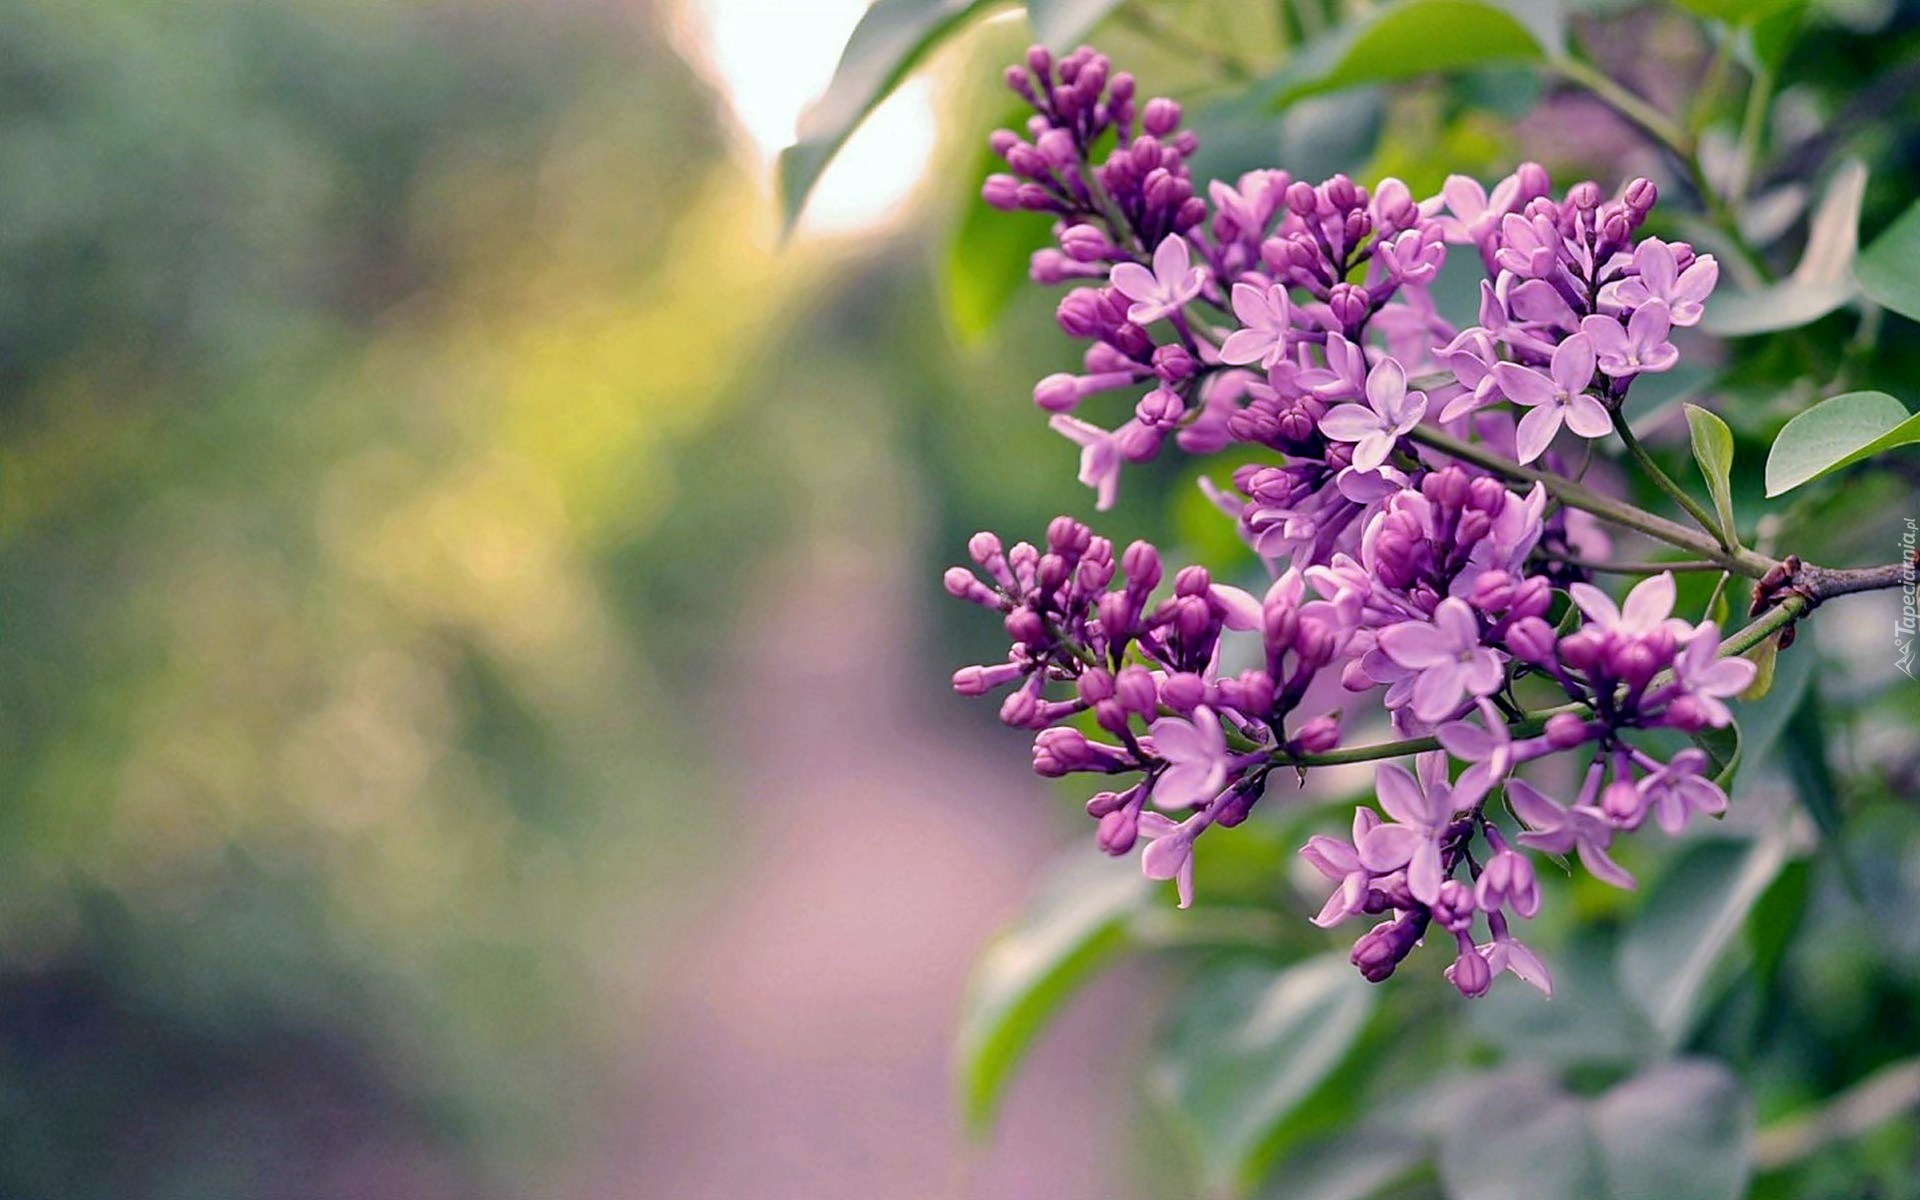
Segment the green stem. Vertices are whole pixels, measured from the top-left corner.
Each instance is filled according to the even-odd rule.
[[[1570,507],[1577,508],[1622,527],[1632,529],[1716,563],[1729,570],[1758,579],[1777,563],[1746,548],[1723,548],[1718,539],[1597,492],[1565,477],[1518,464],[1473,444],[1454,438],[1430,426],[1418,425],[1407,434],[1410,439],[1519,483],[1540,483],[1546,491]]]
[[[1663,573],[1716,572],[1726,573],[1726,568],[1719,562],[1708,560],[1694,560],[1631,562],[1608,560],[1592,560],[1546,551],[1546,556],[1551,560],[1599,573],[1629,575],[1655,575]]]
[[[1659,488],[1683,508],[1703,529],[1712,534],[1722,551],[1732,552],[1738,545],[1730,530],[1723,530],[1715,516],[1697,502],[1664,471],[1645,449],[1634,434],[1623,412],[1616,408],[1611,413],[1615,430],[1629,453],[1636,463]]]

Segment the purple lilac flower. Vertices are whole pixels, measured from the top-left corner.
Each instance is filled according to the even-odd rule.
[[[1315,836],[1300,853],[1334,887],[1315,924],[1378,916],[1350,953],[1365,978],[1385,980],[1436,926],[1455,942],[1447,976],[1465,996],[1483,995],[1504,972],[1551,993],[1547,969],[1508,927],[1539,912],[1543,895],[1530,853],[1575,854],[1598,879],[1629,888],[1634,880],[1608,856],[1614,838],[1647,822],[1671,832],[1727,804],[1697,747],[1661,760],[1638,742],[1645,730],[1699,731],[1732,719],[1725,702],[1752,682],[1752,663],[1722,656],[1718,626],[1675,619],[1672,577],[1652,576],[1617,604],[1567,557],[1606,558],[1606,539],[1586,514],[1549,510],[1543,486],[1517,491],[1497,475],[1426,448],[1429,421],[1491,453],[1565,473],[1552,445],[1562,433],[1601,439],[1638,376],[1674,365],[1671,330],[1699,322],[1718,264],[1683,243],[1636,237],[1658,195],[1651,182],[1634,179],[1614,199],[1585,182],[1556,197],[1544,169],[1527,163],[1490,189],[1459,175],[1426,200],[1391,178],[1370,189],[1340,174],[1316,184],[1273,169],[1196,187],[1187,168],[1197,144],[1173,100],[1138,97],[1135,80],[1086,47],[1059,58],[1036,47],[1006,80],[1033,111],[1022,132],[996,131],[989,143],[1007,166],[982,188],[994,206],[1049,214],[1056,244],[1033,256],[1033,279],[1069,287],[1055,311],[1061,330],[1086,343],[1078,370],[1049,373],[1032,390],[1052,426],[1081,448],[1080,478],[1109,509],[1123,469],[1172,447],[1202,457],[1238,447],[1245,464],[1203,485],[1274,574],[1270,586],[1233,586],[1195,565],[1169,573],[1150,544],[1121,552],[1070,517],[1055,520],[1038,546],[978,535],[944,582],[950,594],[996,613],[1010,640],[1005,658],[954,672],[957,693],[1000,696],[1001,720],[1031,733],[1034,770],[1048,777],[1096,776],[1101,787],[1086,804],[1103,852],[1140,854],[1145,875],[1176,881],[1183,908],[1191,902],[1197,839],[1248,819],[1274,770],[1307,771],[1344,736],[1322,682],[1377,698],[1401,735],[1436,732],[1444,751],[1377,767],[1377,804],[1355,809],[1350,841]],[[1450,245],[1472,246],[1486,272],[1473,324],[1452,326],[1429,294]],[[1511,682],[1534,674],[1579,706],[1521,735]],[[1553,755],[1584,759],[1583,785],[1570,804],[1551,799],[1521,775]],[[1563,589],[1580,622],[1562,635],[1548,621]],[[1439,379],[1410,391],[1409,372]],[[1449,784],[1449,757],[1467,764]]]
[[[1519,421],[1517,439],[1518,461],[1529,464],[1544,453],[1563,423],[1581,437],[1598,438],[1612,431],[1611,419],[1605,406],[1586,390],[1593,381],[1597,363],[1592,341],[1585,333],[1572,335],[1553,350],[1549,371],[1545,372],[1505,361],[1493,366],[1493,376],[1501,392],[1514,402],[1530,409]]]

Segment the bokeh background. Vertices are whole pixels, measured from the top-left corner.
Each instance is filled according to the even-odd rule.
[[[1021,741],[945,690],[951,665],[990,654],[994,631],[943,609],[936,572],[975,527],[1036,531],[1054,511],[1087,512],[1068,448],[1031,417],[1030,380],[1068,361],[1037,292],[989,322],[1041,228],[1010,220],[998,245],[1015,274],[953,271],[954,235],[976,213],[982,138],[1007,112],[988,84],[1027,36],[1017,14],[967,33],[858,134],[793,237],[782,241],[769,168],[863,8],[859,0],[89,0],[0,0],[0,1130],[0,1197],[1084,1198],[1136,1193],[1141,1114],[1129,1096],[1160,981],[1139,967],[1102,979],[1042,1043],[986,1145],[961,1137],[948,1065],[967,964],[1079,821],[1025,769]],[[1631,173],[1642,150],[1619,126],[1577,102],[1523,119],[1540,94],[1511,78],[1465,109],[1438,94],[1387,111],[1377,93],[1317,101],[1215,161],[1285,154],[1297,173],[1368,167],[1422,183],[1535,155]],[[1202,549],[1231,539],[1178,468],[1134,474],[1113,527]],[[1105,43],[1145,77],[1203,96],[1218,73],[1147,26],[1121,25]]]

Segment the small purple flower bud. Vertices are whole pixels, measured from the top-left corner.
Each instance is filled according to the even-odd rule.
[[[1351,209],[1361,202],[1361,195],[1352,180],[1343,173],[1337,173],[1323,184],[1324,196],[1335,211],[1342,211]]]
[[[1024,669],[1018,663],[1006,663],[989,666],[974,665],[961,668],[955,672],[952,678],[953,691],[966,696],[979,696],[1020,677]]]
[[[1466,502],[1469,495],[1470,478],[1464,470],[1457,466],[1449,466],[1426,476],[1421,482],[1421,492],[1434,502],[1450,508],[1461,508]]]
[[[1099,818],[1096,836],[1097,846],[1107,854],[1118,857],[1129,853],[1138,840],[1138,811],[1132,808],[1124,808],[1107,813]]]
[[[1032,178],[1049,174],[1049,164],[1045,157],[1034,147],[1024,142],[1019,142],[1009,148],[1004,156],[1008,164],[1016,174]]]
[[[1215,630],[1218,622],[1212,607],[1205,598],[1196,596],[1180,596],[1173,601],[1173,625],[1181,637],[1189,643],[1198,642],[1209,637]]]
[[[1643,219],[1656,203],[1658,198],[1658,187],[1650,180],[1643,177],[1636,177],[1627,185],[1623,197],[1624,202],[1636,215],[1637,220]]]
[[[1514,618],[1543,617],[1551,605],[1551,583],[1545,576],[1533,576],[1519,582],[1508,604],[1509,615]]]
[[[1064,332],[1073,337],[1088,338],[1097,336],[1104,326],[1099,309],[1099,290],[1091,288],[1077,288],[1063,297],[1056,308],[1056,320]]]
[[[1561,713],[1549,718],[1544,728],[1544,733],[1550,745],[1559,750],[1570,749],[1585,743],[1591,735],[1588,723],[1571,713]]]
[[[1019,198],[1020,181],[1012,175],[996,173],[987,177],[982,186],[982,199],[991,206],[1002,211],[1015,211],[1020,207]]]
[[[1684,733],[1695,733],[1707,727],[1712,721],[1712,714],[1700,698],[1690,694],[1683,694],[1671,700],[1662,716],[1662,723]]]
[[[1166,383],[1177,383],[1192,377],[1199,368],[1192,356],[1182,344],[1172,343],[1156,348],[1151,362],[1159,378]]]
[[[1044,45],[1034,44],[1026,51],[1026,61],[1029,69],[1037,76],[1043,79],[1047,78],[1052,66],[1052,55]]]
[[[1449,932],[1460,933],[1470,929],[1478,908],[1472,889],[1457,879],[1446,879],[1441,883],[1438,899],[1431,909],[1434,920]]]
[[[1085,810],[1089,816],[1098,819],[1126,807],[1133,793],[1116,793],[1109,791],[1102,791],[1087,799]]]
[[[1142,111],[1142,125],[1147,134],[1157,138],[1163,138],[1173,132],[1180,123],[1182,112],[1181,107],[1177,102],[1165,97],[1155,97],[1149,100]]]
[[[1158,690],[1152,672],[1136,663],[1122,668],[1115,678],[1115,700],[1133,715],[1145,718],[1150,718],[1157,714],[1158,700]]]
[[[1485,996],[1490,989],[1492,981],[1492,971],[1489,963],[1474,947],[1470,938],[1461,934],[1458,954],[1453,964],[1446,969],[1445,976],[1465,998],[1473,999]]]
[[[1149,461],[1157,455],[1164,440],[1165,429],[1135,420],[1128,422],[1115,432],[1115,443],[1122,457],[1127,461],[1136,463]]]
[[[1162,577],[1161,559],[1156,548],[1148,542],[1137,540],[1129,545],[1122,555],[1121,566],[1128,580],[1128,590],[1144,596],[1158,586]]]
[[[1189,672],[1180,672],[1168,676],[1161,684],[1159,700],[1169,708],[1183,715],[1187,715],[1206,700],[1206,683],[1199,675]]]
[[[1488,570],[1480,575],[1467,597],[1468,603],[1480,611],[1490,614],[1504,612],[1513,599],[1515,585],[1510,575],[1501,570]]]
[[[1091,224],[1077,222],[1063,230],[1059,239],[1061,247],[1068,257],[1077,262],[1086,263],[1102,261],[1110,256],[1114,248],[1110,240],[1104,232]]]
[[[1552,627],[1538,616],[1528,616],[1512,622],[1507,629],[1506,647],[1517,659],[1534,666],[1544,666],[1553,660],[1555,649],[1555,635]]]
[[[1091,705],[1108,699],[1114,695],[1115,683],[1113,675],[1102,668],[1088,668],[1081,674],[1077,682],[1079,696]]]
[[[1567,191],[1567,201],[1577,212],[1590,213],[1598,209],[1604,197],[1598,184],[1590,180],[1577,183]]]
[[[1047,376],[1036,383],[1033,392],[1034,403],[1042,409],[1051,412],[1068,412],[1077,407],[1082,395],[1079,377],[1066,373],[1056,373]]]
[[[1062,129],[1051,129],[1035,140],[1034,148],[1050,167],[1065,168],[1073,165],[1078,161],[1079,151],[1071,134]]]
[[[1181,569],[1176,575],[1174,587],[1176,597],[1207,597],[1212,587],[1210,575],[1204,566],[1192,565]]]
[[[1302,217],[1312,216],[1319,207],[1319,196],[1313,186],[1303,181],[1296,181],[1288,186],[1285,195],[1287,205],[1292,212]]]
[[[1343,282],[1333,286],[1329,298],[1329,304],[1335,319],[1348,329],[1354,329],[1364,323],[1370,312],[1371,306],[1365,289],[1353,284]]]
[[[1390,977],[1399,964],[1413,948],[1424,930],[1427,919],[1425,913],[1410,913],[1377,925],[1355,942],[1349,959],[1369,982],[1379,983]]]
[[[1304,753],[1325,753],[1337,747],[1340,739],[1340,727],[1338,718],[1331,714],[1324,714],[1305,722],[1299,729],[1294,740]]]
[[[1558,646],[1559,658],[1563,664],[1575,670],[1584,672],[1592,670],[1598,663],[1605,648],[1605,636],[1591,628],[1583,628],[1560,639]]]
[[[1599,807],[1618,827],[1630,830],[1636,828],[1645,818],[1645,800],[1640,790],[1631,780],[1617,776],[1602,792]]]
[[[1049,639],[1045,621],[1039,614],[1028,608],[1019,608],[1008,614],[1004,622],[1006,633],[1014,642],[1030,646],[1044,645]]]
[[[1136,419],[1142,424],[1151,428],[1163,429],[1176,423],[1184,412],[1184,406],[1178,394],[1168,388],[1162,387],[1148,392],[1136,406]]]

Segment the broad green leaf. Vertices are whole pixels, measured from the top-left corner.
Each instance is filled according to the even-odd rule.
[[[1277,109],[1304,95],[1367,84],[1382,83],[1482,66],[1539,62],[1547,58],[1553,28],[1537,15],[1521,18],[1513,8],[1486,0],[1401,0],[1316,42],[1274,78],[1266,98]],[[1531,5],[1517,11],[1547,9],[1545,5]]]
[[[1746,1194],[1753,1123],[1751,1108],[1734,1075],[1719,1062],[1696,1059],[1661,1064],[1617,1085],[1592,1105],[1589,1116],[1609,1194],[1622,1200],[1733,1200]]]
[[[1855,268],[1855,276],[1866,295],[1876,303],[1915,321],[1920,321],[1920,202],[1916,202],[1897,220],[1877,237],[1860,256]]]
[[[1639,1005],[1669,1050],[1683,1045],[1708,1003],[1721,957],[1743,927],[1750,910],[1787,861],[1787,840],[1783,832],[1771,832],[1752,842],[1712,841],[1694,846],[1673,863],[1653,889],[1621,940],[1616,966],[1623,991]]]
[[[1428,1158],[1430,1152],[1424,1140],[1408,1129],[1385,1126],[1358,1130],[1317,1141],[1290,1155],[1267,1179],[1259,1194],[1262,1200],[1366,1200],[1410,1174]]]
[[[797,142],[781,153],[778,168],[778,187],[784,224],[790,230],[798,218],[815,184],[856,127],[896,88],[933,48],[975,17],[996,6],[998,0],[876,0],[859,21],[849,39],[827,89],[800,118]]]
[[[1853,270],[1858,253],[1858,222],[1867,179],[1866,169],[1858,160],[1847,160],[1836,171],[1810,223],[1807,243],[1797,268],[1787,279],[1753,292],[1716,295],[1708,304],[1701,328],[1720,336],[1741,336],[1798,327],[1831,313],[1853,299],[1859,292]]]
[[[1721,21],[1730,25],[1750,24],[1779,11],[1800,7],[1806,0],[1679,0],[1679,6],[1702,18]]]
[[[1060,1003],[1101,964],[1126,945],[1128,919],[1147,902],[1152,889],[1135,864],[1077,852],[1052,872],[1048,882],[1023,917],[989,944],[976,963],[963,1003],[956,1058],[961,1105],[970,1129],[982,1133],[990,1123],[1006,1083],[1037,1032]]]
[[[1716,510],[1722,532],[1729,541],[1738,542],[1731,497],[1730,475],[1734,453],[1734,440],[1730,428],[1715,414],[1694,404],[1683,404],[1689,428],[1693,455],[1705,479]]]
[[[1597,1143],[1588,1124],[1585,1103],[1561,1090],[1551,1077],[1537,1067],[1516,1067],[1484,1078],[1454,1101],[1455,1120],[1442,1137],[1439,1161],[1442,1182],[1451,1200],[1602,1200],[1605,1188]]]
[[[1724,1065],[1706,1060],[1681,1060],[1655,1065],[1592,1100],[1570,1094],[1537,1067],[1515,1067],[1482,1078],[1454,1100],[1455,1117],[1441,1142],[1441,1177],[1450,1200],[1737,1200],[1745,1191],[1752,1134],[1752,1111],[1736,1079]]]
[[[1781,430],[1770,449],[1765,471],[1765,493],[1770,499],[1834,471],[1898,447],[1920,442],[1920,416],[1910,415],[1902,403],[1884,392],[1864,391],[1837,395],[1795,416]]]
[[[939,278],[944,310],[956,338],[964,344],[976,343],[990,331],[1028,279],[1028,264],[1033,252],[1048,243],[1049,223],[1035,214],[999,212],[974,195],[969,198],[946,251]],[[1000,159],[984,146],[966,178],[976,181],[995,169]]]
[[[1182,1003],[1160,1053],[1153,1082],[1184,1129],[1209,1192],[1239,1191],[1249,1183],[1268,1145],[1287,1119],[1346,1058],[1372,1010],[1376,993],[1341,955],[1327,955],[1281,970],[1242,962],[1202,974]]]
[[[1028,0],[1026,5],[1035,40],[1057,52],[1069,50],[1081,41],[1110,12],[1119,6],[1121,0]]]
[[[1783,763],[1802,804],[1824,837],[1832,838],[1841,828],[1840,792],[1841,783],[1829,757],[1828,736],[1824,721],[1818,684],[1814,681],[1809,683],[1803,699],[1789,717],[1780,747]]]
[[[1756,904],[1748,920],[1747,937],[1753,956],[1753,973],[1763,985],[1770,985],[1791,941],[1803,922],[1811,890],[1812,870],[1807,860],[1796,860],[1786,866]]]
[[[1780,635],[1776,633],[1748,651],[1744,656],[1756,664],[1756,672],[1753,681],[1738,695],[1741,700],[1751,702],[1761,700],[1771,691],[1777,667]]]

